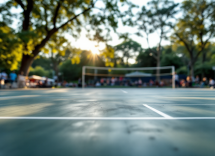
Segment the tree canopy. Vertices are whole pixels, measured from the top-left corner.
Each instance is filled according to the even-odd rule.
[[[14,36],[14,30],[9,27],[2,22],[0,22],[0,67],[7,67],[7,69],[14,70],[18,69],[18,65],[20,60],[21,60],[21,47],[19,42],[16,36],[15,34]]]
[[[151,55],[155,58],[156,62],[156,66],[160,68],[160,63],[161,53],[162,49],[161,48],[162,41],[167,39],[168,38],[168,34],[171,28],[174,24],[173,19],[177,12],[177,8],[178,4],[173,2],[174,1],[166,0],[159,0],[155,1],[152,1],[148,2],[147,6],[143,6],[141,10],[138,14],[137,19],[138,32],[136,33],[138,36],[145,37],[148,44],[148,48],[150,49],[151,53]],[[159,41],[157,44],[157,48],[153,49],[150,47],[149,40],[149,35],[154,34],[152,33],[157,33],[158,35]],[[157,70],[157,80],[159,80],[160,71],[159,68]]]
[[[139,53],[140,52],[143,50],[141,45],[137,42],[132,40],[128,40],[124,41],[124,42],[120,44],[115,46],[114,48],[115,52],[115,58],[119,60],[122,65],[125,65],[125,62],[127,66],[129,66],[129,62],[128,62],[130,58],[136,59],[135,58]],[[121,53],[121,57],[120,55],[119,53]]]
[[[215,28],[215,2],[212,0],[185,0],[178,4],[171,0],[154,0],[150,1],[145,5],[138,8],[128,0],[28,0],[8,0],[0,4],[0,68],[8,70],[18,69],[28,75],[29,67],[32,65],[31,73],[38,70],[43,74],[48,72],[41,72],[42,70],[39,66],[43,67],[45,71],[54,70],[57,75],[58,71],[70,71],[65,67],[78,68],[77,76],[68,75],[68,77],[74,78],[79,76],[82,65],[117,67],[129,67],[134,66],[138,67],[155,66],[159,67],[161,66],[174,65],[179,73],[187,74],[194,76],[201,73],[201,77],[207,76],[211,75],[215,60],[215,50],[214,46]],[[77,39],[84,36],[82,32],[90,40],[99,45],[101,41],[105,45],[103,49],[99,49],[100,53],[96,54],[80,47],[77,48],[75,44],[70,42],[67,36]],[[122,44],[110,45],[113,33],[119,34],[117,38]],[[122,25],[126,25],[122,31],[128,30],[122,33],[120,29]],[[142,38],[133,40],[134,35]],[[130,60],[137,63],[133,65],[129,63]],[[148,48],[144,49],[141,47],[148,44]],[[159,69],[157,69],[156,76],[160,75]],[[132,35],[130,29],[134,30]],[[153,43],[152,47],[149,45]]]
[[[213,1],[199,0],[194,1],[192,0],[185,0],[187,1],[183,1],[181,8],[183,12],[183,17],[179,19],[179,20],[177,24],[174,29],[174,32],[172,36],[172,40],[176,47],[177,46],[183,46],[187,49],[184,51],[189,57],[190,58],[189,65],[191,69],[190,75],[194,75],[194,65],[200,55],[201,54],[206,52],[206,49],[210,44],[211,39],[215,36],[215,4]],[[203,56],[205,55],[204,53]]]
[[[115,31],[118,26],[119,19],[126,20],[127,16],[132,14],[131,8],[135,7],[132,3],[127,0],[59,0],[41,0],[37,1],[33,0],[9,0],[1,5],[0,7],[2,18],[6,26],[10,26],[14,17],[19,21],[19,26],[16,31],[16,37],[19,41],[19,46],[22,52],[22,59],[20,69],[26,75],[28,74],[28,70],[34,59],[41,51],[47,52],[46,48],[50,48],[47,44],[50,40],[56,37],[63,36],[65,32],[70,33],[73,37],[77,38],[82,29],[86,28],[94,36],[90,35],[91,39],[99,41],[106,41],[110,39],[106,37],[111,30]],[[22,10],[20,14],[15,14],[11,13],[13,8],[20,9]],[[128,7],[124,13],[118,8],[123,7],[124,4]],[[11,51],[8,48],[7,51]]]

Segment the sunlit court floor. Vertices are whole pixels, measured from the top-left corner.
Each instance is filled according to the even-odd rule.
[[[118,88],[112,89],[102,89],[96,88],[94,89],[41,89],[19,90],[0,90],[0,156],[44,156],[48,155],[53,156],[151,156],[215,156],[215,90],[203,89],[143,89],[139,88],[135,89],[122,89]]]

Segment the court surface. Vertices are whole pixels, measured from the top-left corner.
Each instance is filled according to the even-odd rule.
[[[135,156],[215,156],[215,90],[203,89],[121,89],[95,89],[53,89],[19,90],[0,90],[0,156],[43,156],[47,155],[54,156]]]

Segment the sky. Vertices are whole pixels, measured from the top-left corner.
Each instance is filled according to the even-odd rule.
[[[75,44],[76,47],[84,49],[89,50],[93,49],[96,50],[94,47],[98,44],[95,42],[89,41],[85,35],[86,32],[84,30],[81,34],[80,38],[78,40],[74,40],[68,33],[66,37],[70,40],[71,40],[71,42]],[[119,40],[118,36],[114,33],[111,33],[112,41],[109,42],[110,45],[114,46],[121,43],[122,41],[123,43],[123,40]],[[132,2],[141,7],[142,6],[146,4],[149,0],[132,0]],[[122,32],[128,32],[128,29],[130,29],[129,32],[134,31],[136,31],[132,28],[128,28],[121,25],[120,25],[118,29],[119,30]],[[135,41],[139,41],[141,42],[139,38],[133,35],[132,34],[132,39],[137,40]],[[104,47],[104,45],[102,44],[100,44],[99,49],[103,49]],[[84,43],[86,44],[83,44]]]
[[[73,46],[77,47],[82,49],[89,50],[93,51],[95,53],[99,53],[99,50],[97,49],[101,49],[100,50],[104,48],[104,44],[100,44],[98,48],[94,47],[98,44],[95,42],[89,41],[85,35],[86,32],[84,30],[81,34],[79,39],[78,40],[74,40],[68,33],[66,36],[71,42]],[[145,38],[142,38],[137,36],[133,34],[133,35],[130,36],[131,39],[141,44],[142,48],[144,48],[144,49],[148,48],[148,45]],[[159,39],[158,35],[156,33],[149,35],[149,41],[150,47],[157,46]],[[118,30],[120,30],[120,32],[125,32],[134,33],[138,31],[136,28],[122,26],[120,24]],[[113,40],[108,43],[109,44],[113,46],[117,45],[123,42],[123,40],[120,40],[116,34],[112,33],[111,35],[112,39]],[[139,6],[140,9],[142,6],[147,4],[150,0],[132,0],[132,4],[133,3]],[[163,40],[162,45],[166,45],[171,44],[169,43],[171,42]],[[129,63],[133,64],[136,61],[133,59],[129,59]],[[174,2],[179,3],[183,1],[184,0],[174,0]]]
[[[79,38],[76,40],[71,36],[68,33],[64,35],[71,43],[72,46],[83,49],[84,50],[90,50],[94,53],[99,53],[99,49],[100,50],[104,49],[105,45],[101,43],[100,45],[99,43],[99,47],[96,47],[97,43],[89,40],[86,36],[86,32],[83,30]],[[138,31],[136,28],[128,27],[122,26],[124,25],[119,25],[118,31],[119,29],[120,31],[125,33],[128,32],[132,34],[133,33],[133,35],[130,36],[131,39],[141,44],[142,48],[148,48],[148,45],[145,38],[142,38],[135,35],[134,34],[134,33]],[[149,43],[151,47],[156,46],[158,45],[159,39],[158,35],[156,33],[149,35]],[[123,40],[118,38],[117,34],[113,33],[111,33],[112,41],[108,42],[110,43],[107,43],[113,46],[117,45],[123,42]],[[147,4],[150,0],[131,0],[131,2],[139,6],[140,9],[142,6]],[[169,43],[168,41],[164,41],[163,40],[162,45],[168,45]],[[174,2],[179,3],[183,1],[184,0],[174,0]],[[129,62],[131,63],[135,63],[135,61],[134,59],[130,59]],[[8,0],[0,0],[0,4],[5,2]],[[13,25],[14,25],[15,28],[17,24],[16,20]],[[19,10],[13,10],[13,12],[19,12]]]

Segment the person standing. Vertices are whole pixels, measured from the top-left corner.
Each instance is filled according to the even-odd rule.
[[[207,85],[207,78],[205,76],[202,80],[201,84],[201,88],[204,88],[205,85]]]
[[[10,75],[10,79],[11,87],[10,85],[11,89],[13,85],[16,80],[17,76],[14,70],[12,73],[10,73],[9,77]]]
[[[152,79],[150,79],[149,84],[150,87],[152,87],[154,83]]]
[[[214,81],[211,77],[209,81],[209,86],[210,88],[214,88],[215,81],[214,83]]]
[[[1,83],[4,87],[5,85],[7,82],[6,83],[8,76],[7,74],[4,70],[1,74]]]
[[[25,77],[23,72],[20,72],[22,73],[18,75],[18,88],[24,88],[25,86],[26,77]]]
[[[82,87],[82,79],[80,77],[78,80],[78,87]],[[84,83],[83,85],[85,85]]]
[[[195,82],[198,86],[199,82],[199,76],[197,75],[195,79]]]
[[[44,88],[48,87],[48,78],[46,77],[44,82],[43,85]]]
[[[186,81],[187,81],[187,85],[185,86],[189,87],[192,87],[192,80],[191,76],[187,76]]]
[[[14,70],[12,73],[10,73],[9,77],[10,75],[10,79],[11,83],[14,83],[16,80],[17,76],[15,72]]]
[[[104,84],[104,78],[101,78],[100,81],[101,86],[105,85]]]
[[[138,84],[138,86],[141,87],[142,85],[142,81],[139,77]]]
[[[0,90],[2,87],[2,75],[1,77],[2,74],[0,69]]]
[[[107,87],[108,86],[110,85],[110,81],[108,77],[106,80]]]
[[[112,77],[111,82],[111,86],[114,86],[115,84],[115,79],[116,78]]]
[[[8,76],[6,72],[4,70],[1,74],[1,80],[2,78],[5,82],[7,80]]]
[[[174,77],[175,81],[176,88],[177,87],[179,87],[180,86],[179,81],[179,77],[175,71]]]

